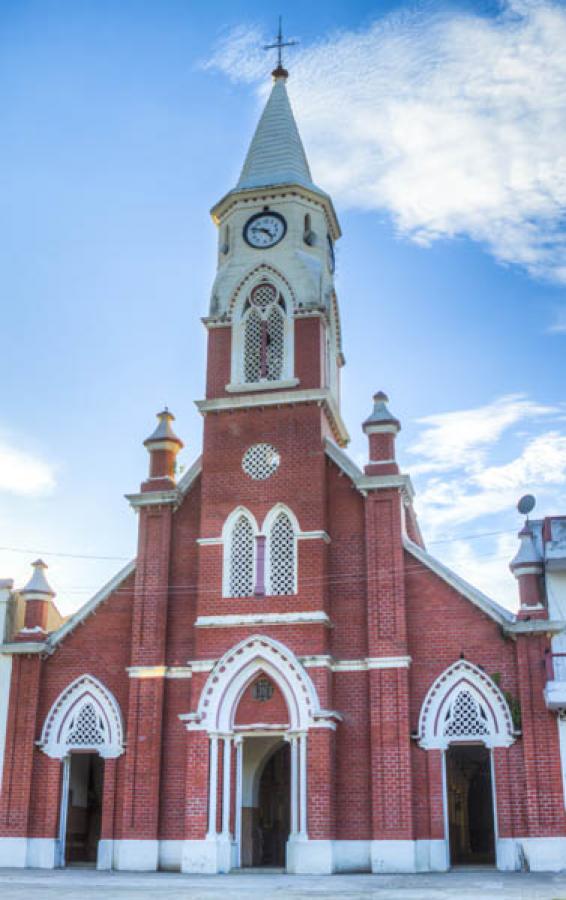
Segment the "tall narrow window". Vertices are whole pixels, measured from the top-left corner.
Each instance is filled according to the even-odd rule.
[[[280,512],[275,519],[271,527],[269,535],[269,592],[274,595],[289,595],[295,593],[295,537],[293,525],[288,515],[284,512]]]
[[[245,515],[241,515],[236,521],[233,527],[230,539],[229,582],[229,592],[232,597],[252,596],[254,585],[254,535],[252,526],[249,520]]]
[[[253,383],[261,381],[277,381],[283,377],[285,350],[285,303],[275,286],[268,282],[263,282],[254,287],[246,303],[243,314],[244,346],[243,375],[246,383]]]

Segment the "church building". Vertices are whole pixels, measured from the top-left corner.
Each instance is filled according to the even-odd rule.
[[[9,580],[0,581],[0,753],[3,757],[0,803],[0,866],[56,868],[83,862],[104,869],[217,873],[265,867],[299,873],[443,871],[457,865],[482,864],[510,870],[566,868],[566,816],[557,719],[566,707],[566,682],[552,681],[552,645],[566,624],[549,614],[539,551],[543,537],[526,522],[513,566],[521,602],[514,615],[428,554],[414,513],[412,483],[395,461],[400,426],[385,394],[368,392],[367,463],[361,470],[346,453],[349,437],[341,414],[340,373],[344,364],[338,300],[334,284],[334,248],[341,232],[332,200],[313,180],[287,94],[287,71],[279,65],[238,182],[211,210],[218,233],[218,265],[205,326],[208,341],[205,398],[197,401],[204,425],[202,452],[178,479],[175,458],[183,445],[167,408],[147,440],[148,477],[127,499],[138,514],[138,555],[72,617],[58,620],[43,561],[35,562],[31,581],[17,592]]]

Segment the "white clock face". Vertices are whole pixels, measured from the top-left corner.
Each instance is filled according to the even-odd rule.
[[[275,245],[282,240],[286,232],[286,223],[284,218],[280,214],[271,212],[265,212],[254,215],[249,219],[244,228],[244,237],[247,243],[253,247],[259,249],[263,249],[271,247]]]

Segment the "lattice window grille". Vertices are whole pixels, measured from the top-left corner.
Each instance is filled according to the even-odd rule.
[[[105,743],[105,729],[103,721],[96,711],[93,703],[86,703],[82,707],[77,715],[71,722],[66,742],[68,746],[78,747],[97,746],[101,745]]]
[[[274,685],[266,678],[260,678],[254,683],[252,691],[253,699],[260,702],[264,702],[270,700],[274,692]]]
[[[282,374],[284,353],[284,333],[285,329],[282,315],[277,306],[273,306],[269,313],[267,321],[267,379],[271,381],[279,380]]]
[[[252,596],[254,585],[254,537],[252,525],[245,516],[241,516],[234,525],[231,536],[230,545],[230,576],[229,580],[230,596],[236,597]]]
[[[262,322],[259,314],[256,309],[251,309],[247,316],[245,323],[244,356],[244,375],[246,383],[254,383],[260,380],[261,372],[262,332]]]
[[[295,593],[295,538],[293,526],[288,516],[283,512],[277,516],[271,528],[270,535],[269,560],[270,566],[270,592],[274,595],[290,595]]]
[[[280,454],[272,445],[264,443],[251,446],[244,455],[242,461],[242,467],[244,472],[251,478],[255,480],[265,480],[275,473],[280,463]]]
[[[461,690],[447,713],[444,735],[454,737],[472,737],[490,734],[485,711],[481,705],[477,702],[469,691]]]
[[[271,283],[262,283],[253,288],[250,297],[250,302],[252,306],[265,310],[268,306],[276,301],[277,297],[277,290]]]

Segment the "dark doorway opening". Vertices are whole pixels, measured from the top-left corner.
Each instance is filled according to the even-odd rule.
[[[253,866],[285,867],[286,845],[290,830],[290,747],[286,741],[268,760],[261,775],[259,787],[259,803],[253,837]]]
[[[97,859],[98,844],[101,832],[102,792],[103,784],[104,761],[98,754],[88,753],[75,753],[70,756],[69,787],[67,809],[67,822],[65,842],[65,864],[95,864]]]
[[[449,747],[446,756],[450,852],[451,865],[495,865],[495,844],[494,821],[490,752],[487,748],[478,745],[456,746]]]

